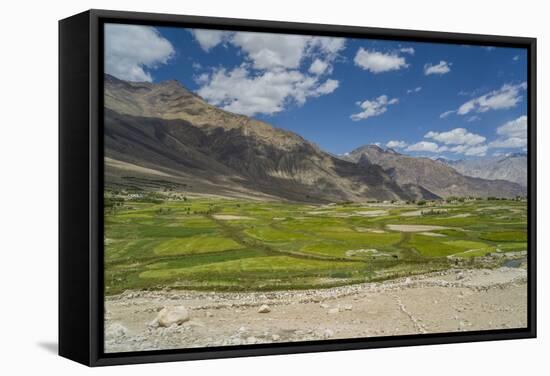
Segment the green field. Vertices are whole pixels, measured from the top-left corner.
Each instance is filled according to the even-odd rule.
[[[105,289],[107,296],[129,289],[148,289],[177,288],[242,291],[326,287],[388,278],[450,268],[460,259],[474,267],[487,255],[526,250],[527,202],[512,200],[475,200],[451,203],[442,202],[425,205],[389,203],[312,205],[225,199],[189,198],[177,200],[157,194],[153,197],[129,198],[107,192],[105,202]]]

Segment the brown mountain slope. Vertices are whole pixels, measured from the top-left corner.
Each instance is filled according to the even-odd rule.
[[[490,196],[505,197],[513,197],[526,194],[525,188],[518,184],[502,180],[487,180],[462,175],[450,166],[428,158],[420,158],[403,155],[391,150],[384,150],[374,145],[367,145],[354,150],[346,158],[363,166],[373,164],[381,166],[398,184],[414,184],[420,186],[441,197],[456,196],[467,196],[486,197]]]
[[[212,106],[173,80],[157,84],[125,82],[110,76],[105,76],[105,156],[111,159],[106,164],[106,183],[116,185],[129,184],[147,186],[149,180],[160,180],[151,171],[160,172],[163,180],[171,182],[182,190],[230,196],[274,197],[296,201],[322,202],[350,200],[434,198],[433,194],[414,184],[399,185],[378,165],[360,165],[333,157],[294,133],[276,128],[257,120],[224,111]]]

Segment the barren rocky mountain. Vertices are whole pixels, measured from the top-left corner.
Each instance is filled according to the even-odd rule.
[[[369,146],[357,149],[345,160],[332,156],[293,132],[277,128],[258,120],[225,111],[211,105],[176,81],[167,81],[159,83],[128,82],[106,75],[104,80],[106,183],[114,187],[156,188],[168,186],[183,191],[221,196],[244,197],[261,199],[273,198],[304,202],[327,202],[356,200],[430,199],[452,195],[501,196],[515,196],[524,193],[524,189],[515,183],[465,177],[452,168],[425,158],[415,158]]]
[[[443,197],[452,196],[470,196],[485,197],[489,196],[506,197],[513,197],[519,195],[525,195],[525,188],[516,183],[503,180],[488,180],[463,175],[449,165],[427,158],[413,157],[401,154],[391,149],[385,150],[375,145],[366,145],[351,152],[345,158],[362,166],[373,165],[378,165],[400,185],[409,184],[420,186],[436,195]]]
[[[525,187],[527,186],[527,155],[524,153],[514,153],[514,154],[498,157],[451,161],[442,161],[452,167],[460,173],[467,176],[477,177],[485,179],[494,180],[498,179],[505,180],[517,183]]]
[[[399,185],[378,165],[361,165],[335,158],[296,134],[248,117],[227,112],[210,105],[175,81],[168,81],[157,84],[126,82],[107,75],[105,81],[105,147],[107,184],[145,187],[166,182],[187,191],[229,196],[274,197],[297,201],[321,202],[366,199],[405,199],[432,198],[433,194],[414,184]]]

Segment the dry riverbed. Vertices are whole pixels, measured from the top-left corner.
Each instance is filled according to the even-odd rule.
[[[225,293],[186,291],[128,292],[105,299],[105,352],[112,352],[234,345],[396,335],[526,327],[527,323],[527,276],[525,268],[502,268],[496,269],[452,270],[396,280],[316,290],[248,293]],[[189,316],[182,323],[164,327],[158,325],[157,316],[165,306],[167,311],[184,306]]]

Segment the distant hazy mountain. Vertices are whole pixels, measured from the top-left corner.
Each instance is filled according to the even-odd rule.
[[[472,196],[485,197],[489,196],[512,197],[525,194],[525,188],[518,184],[502,180],[487,180],[463,175],[445,163],[427,158],[421,158],[404,155],[390,149],[386,150],[374,145],[367,145],[358,148],[347,154],[344,158],[362,165],[378,165],[400,185],[411,184],[422,187],[440,197],[455,196]]]
[[[493,180],[498,179],[514,182],[526,187],[527,183],[527,157],[525,153],[517,153],[506,156],[489,158],[481,158],[477,159],[452,161],[448,160],[443,162],[454,168],[463,175]]]
[[[435,196],[422,187],[407,183],[401,185],[393,179],[379,165],[359,164],[334,157],[296,134],[248,117],[228,112],[211,105],[175,81],[167,81],[156,84],[128,82],[105,75],[105,157],[106,185],[114,187],[155,188],[170,186],[183,191],[234,197],[272,198],[314,202],[375,199],[381,200],[431,198]]]

